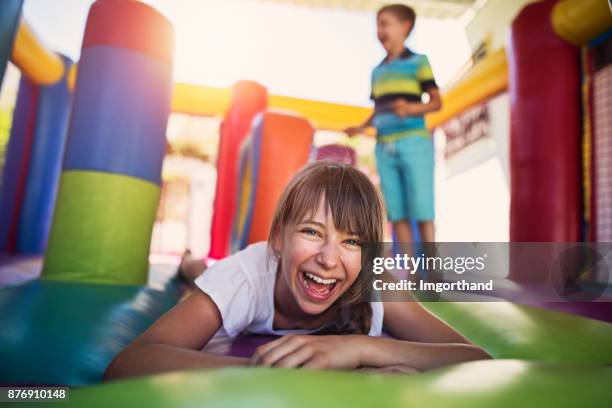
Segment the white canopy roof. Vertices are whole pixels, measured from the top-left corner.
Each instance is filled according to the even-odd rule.
[[[482,0],[389,0],[258,0],[261,1],[284,3],[290,3],[300,5],[305,5],[315,7],[321,7],[338,8],[359,11],[375,11],[384,5],[395,3],[404,3],[414,8],[418,16],[443,19],[448,18],[459,18],[476,3],[482,3]]]

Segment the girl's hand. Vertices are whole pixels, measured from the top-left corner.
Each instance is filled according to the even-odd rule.
[[[258,347],[251,358],[251,365],[256,365],[272,367],[295,368],[300,367],[316,369],[354,369],[360,366],[360,341],[367,336],[355,335],[325,335],[327,336],[289,334],[279,339]]]

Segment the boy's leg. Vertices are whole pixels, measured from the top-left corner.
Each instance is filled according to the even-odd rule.
[[[412,229],[412,223],[407,220],[402,220],[393,223],[393,227],[395,232],[395,237],[398,243],[400,243],[398,250],[399,249],[400,254],[405,254],[409,256],[414,256],[414,249],[412,244],[414,239]],[[410,276],[403,276],[400,278],[405,279]],[[394,256],[394,254],[391,254],[387,256]]]
[[[397,241],[401,243],[412,243],[413,239],[412,228],[411,224],[406,220],[401,220],[393,223],[393,227],[395,232]]]
[[[402,169],[402,175],[405,182],[405,190],[407,193],[405,197],[406,207],[406,211],[409,219],[417,221],[422,242],[435,242],[434,215],[434,164],[433,145],[431,140],[419,137],[411,137],[398,141],[398,150],[400,154],[399,162]]]
[[[418,222],[421,239],[424,242],[435,242],[435,229],[434,222],[432,221],[422,221]]]
[[[386,143],[377,142],[375,151],[377,170],[380,178],[381,186],[386,208],[387,218],[392,222],[396,237],[398,242],[412,242],[412,234],[410,226],[406,220],[405,208],[403,200],[405,196],[404,185],[400,172],[401,170],[397,162],[397,152],[395,148],[394,142]]]

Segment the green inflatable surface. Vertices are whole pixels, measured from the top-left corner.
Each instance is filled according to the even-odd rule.
[[[467,303],[442,302],[422,303],[426,308],[453,327],[471,341],[478,345],[495,358],[523,359],[546,362],[575,363],[612,364],[612,324],[582,317],[508,302]]]
[[[309,399],[300,393],[311,392],[332,397],[333,391],[346,394],[349,401],[378,405],[377,400],[396,406],[402,400],[421,402],[420,389],[425,386],[432,401],[443,404],[448,393],[437,393],[435,385],[469,385],[475,387],[466,397],[466,401],[511,404],[513,391],[520,390],[519,400],[531,398],[537,384],[559,393],[573,390],[573,381],[585,385],[575,393],[581,397],[583,390],[593,389],[597,398],[602,395],[601,384],[605,378],[611,386],[610,373],[601,366],[612,363],[612,325],[600,321],[503,302],[489,303],[426,303],[426,307],[496,358],[517,361],[488,361],[463,365],[412,376],[368,376],[357,373],[320,373],[255,370],[231,370],[192,372],[125,381],[83,389],[75,394],[74,401],[101,406],[124,393],[121,398],[147,401],[155,406],[188,406],[190,398],[203,398],[214,406],[228,400],[234,405],[247,404],[251,392],[263,407],[266,394],[274,404],[291,399],[298,406]],[[163,290],[123,285],[102,285],[39,280],[22,286],[0,289],[0,383],[23,384],[61,384],[77,386],[98,384],[107,365],[115,355],[180,299],[181,291],[177,280],[171,280]],[[468,379],[461,382],[451,373],[466,373]],[[518,381],[507,383],[508,375]],[[259,383],[262,392],[255,392]],[[382,393],[375,390],[382,386]],[[160,391],[154,391],[160,383]]]
[[[116,355],[166,311],[176,304],[181,294],[178,283],[169,281],[164,291],[136,286],[114,285],[101,285],[37,280],[17,287],[0,289],[0,383],[23,384],[54,384],[81,385],[97,383],[101,380],[105,368]]]
[[[89,408],[104,408],[116,406],[157,408],[218,407],[246,408],[329,407],[467,407],[471,408],[570,407],[604,407],[612,400],[612,369],[603,367],[552,365],[514,360],[490,360],[462,364],[420,374],[401,375],[248,368],[179,372],[103,384],[71,391],[69,402],[54,405]],[[38,405],[19,404],[22,407]]]

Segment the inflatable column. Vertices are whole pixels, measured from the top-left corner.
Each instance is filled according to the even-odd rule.
[[[209,257],[219,259],[228,255],[232,225],[232,220],[236,211],[236,198],[238,171],[237,165],[240,145],[247,134],[255,115],[265,110],[267,103],[267,91],[263,86],[251,81],[242,81],[234,84],[231,104],[222,123],[220,135],[219,155],[217,161],[217,178],[211,230],[211,245]]]
[[[581,132],[579,50],[561,39],[552,31],[550,15],[555,1],[543,1],[526,6],[512,24],[511,40],[509,89],[511,100],[511,147],[510,151],[511,191],[510,241],[580,241],[580,138]]]
[[[276,205],[288,183],[298,170],[307,164],[312,148],[314,133],[314,129],[307,119],[283,113],[267,112],[262,115],[261,124],[261,140],[259,146],[258,162],[256,161],[258,179],[254,191],[252,212],[250,217],[251,224],[249,230],[249,243],[267,240]]]
[[[0,252],[16,253],[19,227],[19,223],[25,195],[35,129],[37,107],[40,87],[31,82],[27,77],[22,76],[20,82],[14,110],[9,142],[7,148],[6,160],[2,174],[2,183],[0,187]]]
[[[23,0],[2,0],[0,3],[0,85],[1,85],[8,60],[9,60],[14,41],[15,36],[20,19]]]
[[[17,235],[17,252],[42,254],[46,247],[56,197],[65,145],[71,101],[71,94],[66,83],[66,75],[73,62],[64,56],[64,74],[61,80],[55,84],[40,87],[36,110],[36,116],[30,160]]]
[[[83,41],[60,187],[43,272],[43,278],[88,282],[127,284],[145,284],[147,276],[150,239],[160,192],[161,168],[166,146],[165,132],[170,108],[172,81],[173,28],[167,19],[148,5],[133,0],[98,0],[90,9]]]
[[[251,132],[241,148],[238,203],[235,216],[231,247],[232,251],[237,251],[252,243],[267,240],[276,206],[285,188],[295,173],[308,162],[312,148],[314,129],[308,120],[292,114],[266,111],[255,117]]]
[[[7,155],[0,187],[0,252],[14,252],[16,248],[15,236],[17,226],[12,222],[13,212],[21,207],[15,195],[20,183],[16,173],[11,174],[11,178],[7,179],[7,174],[13,170],[18,171],[20,167],[19,153],[12,156]],[[20,19],[23,0],[5,0],[0,3],[0,90],[5,70],[12,50],[17,29]],[[27,146],[27,138],[15,137],[17,126],[27,127],[28,107],[32,105],[35,94],[34,86],[27,79],[22,79],[20,85],[17,101],[14,112],[14,116],[9,143],[7,150],[11,148],[11,144],[16,145],[13,149],[21,150]]]

